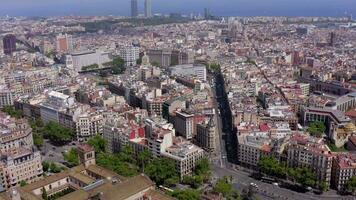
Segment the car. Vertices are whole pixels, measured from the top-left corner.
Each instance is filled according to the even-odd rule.
[[[272,185],[277,186],[279,185],[277,184],[279,183],[275,182],[273,183],[272,184]]]
[[[49,154],[49,157],[54,157],[54,155],[53,154]]]

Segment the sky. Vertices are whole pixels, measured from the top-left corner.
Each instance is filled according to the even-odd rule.
[[[183,13],[183,14],[198,13],[203,14],[204,7],[209,8],[212,14],[222,16],[343,16],[346,14],[353,14],[356,18],[356,0],[152,0],[152,5],[153,13]],[[76,15],[130,15],[130,0],[0,0],[0,16],[8,15],[11,16],[53,16]],[[143,0],[138,0],[140,12],[143,12]]]

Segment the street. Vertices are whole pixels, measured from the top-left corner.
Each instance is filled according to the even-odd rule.
[[[241,192],[243,189],[247,189],[251,183],[257,184],[258,188],[255,189],[256,196],[260,199],[262,199],[301,200],[299,199],[310,200],[328,199],[333,200],[355,200],[356,198],[349,196],[341,196],[336,194],[336,191],[332,190],[324,193],[321,195],[315,194],[312,192],[301,193],[288,189],[278,186],[263,182],[250,177],[250,173],[240,170],[234,169],[233,164],[229,163],[227,157],[228,153],[226,143],[230,141],[224,141],[224,137],[226,139],[228,135],[226,134],[233,134],[229,128],[229,124],[227,120],[226,111],[227,108],[224,108],[224,103],[225,102],[221,101],[223,94],[218,95],[216,89],[222,89],[223,86],[220,85],[220,88],[214,88],[219,85],[216,83],[212,89],[214,108],[216,112],[215,119],[217,132],[219,135],[217,138],[217,144],[219,145],[218,152],[217,151],[218,156],[210,159],[212,167],[213,175],[214,179],[220,178],[224,176],[232,176],[234,180],[233,184],[234,188]],[[234,148],[230,148],[230,150],[237,150]],[[224,91],[220,91],[220,93],[224,93]],[[224,127],[226,132],[224,134]],[[212,80],[211,76],[209,80]]]

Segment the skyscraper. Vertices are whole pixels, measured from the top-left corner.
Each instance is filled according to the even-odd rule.
[[[131,0],[131,17],[137,17],[138,15],[138,5],[137,0]]]
[[[151,0],[145,0],[145,17],[148,18],[152,17],[152,8],[151,4],[152,4]]]
[[[10,35],[6,35],[3,39],[3,49],[5,54],[9,55],[16,50],[16,39],[15,35],[9,34]]]

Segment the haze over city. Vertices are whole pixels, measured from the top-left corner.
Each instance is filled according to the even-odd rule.
[[[153,13],[167,13],[178,12],[183,14],[198,13],[202,13],[205,7],[210,9],[213,14],[221,16],[341,16],[346,13],[356,15],[356,0],[152,0]],[[70,15],[129,15],[130,0],[62,0],[58,1],[46,0],[2,0],[0,10],[0,15],[20,16],[47,16]],[[138,2],[144,2],[142,0]]]

